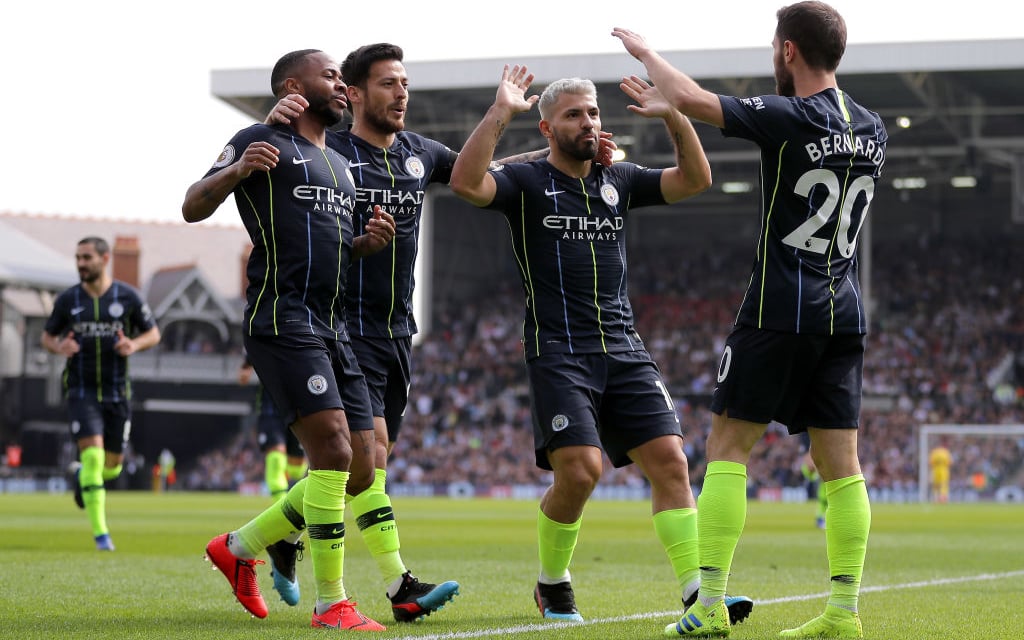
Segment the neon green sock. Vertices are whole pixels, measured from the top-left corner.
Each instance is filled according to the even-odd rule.
[[[297,464],[287,464],[285,468],[288,481],[296,481],[301,479],[305,476],[308,469],[308,463],[304,461],[304,462]]]
[[[271,505],[239,529],[235,537],[242,553],[235,553],[241,557],[254,557],[264,550],[268,545],[282,539],[297,540],[305,526],[303,514],[303,502],[307,480],[303,479],[288,491],[284,497]]]
[[[662,511],[653,515],[653,520],[655,531],[668,556],[679,585],[682,590],[699,578],[697,511],[694,507]]]
[[[859,593],[871,521],[870,503],[863,474],[825,482],[828,505],[828,514],[826,530],[826,545],[829,567],[831,591],[828,604],[852,611],[857,611]]]
[[[357,525],[371,554],[376,562],[385,583],[389,585],[399,578],[407,571],[399,552],[400,543],[397,525],[389,496],[385,493],[386,481],[386,470],[376,468],[374,482],[365,490],[348,501]]]
[[[112,468],[102,467],[102,478],[104,482],[116,479],[121,473],[123,469],[123,465],[118,465]]]
[[[547,517],[542,510],[538,509],[537,523],[538,533],[538,547],[542,580],[555,582],[564,581],[569,575],[568,569],[578,539],[582,518],[573,523],[568,524],[557,522]]]
[[[265,453],[265,483],[269,493],[275,502],[285,495],[288,490],[289,485],[286,473],[287,457],[285,453],[281,451],[273,450]]]
[[[735,549],[745,524],[746,508],[746,465],[725,461],[715,461],[708,464],[703,486],[698,498],[698,510],[699,558],[701,569],[700,597],[705,606],[724,597]]]
[[[94,537],[104,534],[109,533],[106,519],[105,508],[106,492],[102,477],[105,452],[103,448],[98,446],[90,446],[80,452],[81,468],[79,472],[79,481],[86,513],[89,519]]]
[[[309,547],[317,589],[318,605],[329,605],[347,598],[343,582],[344,540],[345,529],[344,524],[345,489],[349,476],[348,472],[321,470],[310,470],[307,477],[303,505],[309,541]]]

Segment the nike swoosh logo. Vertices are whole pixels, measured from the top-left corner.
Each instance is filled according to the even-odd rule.
[[[312,161],[312,158],[306,159],[302,159],[294,157],[293,156],[292,161],[294,165],[299,165],[307,163]]]
[[[350,163],[350,167],[352,168],[369,165],[371,163],[365,162],[359,162],[357,163]]]
[[[393,517],[393,511],[389,510],[390,511],[376,513],[375,516],[377,520],[382,520]]]
[[[70,314],[72,315],[76,315],[83,311],[86,307],[75,307],[70,310]]]
[[[332,528],[331,535],[342,535],[345,533],[345,529],[343,527],[341,528]]]
[[[546,188],[545,192],[544,192],[546,196],[553,196],[555,195],[564,193],[564,191],[557,191],[547,190]]]

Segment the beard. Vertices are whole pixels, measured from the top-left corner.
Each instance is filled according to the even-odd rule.
[[[583,134],[575,138],[555,133],[554,140],[560,151],[575,160],[584,161],[594,160],[598,151],[598,142],[596,139],[592,140],[581,140]]]
[[[776,74],[776,94],[783,97],[795,97],[795,87],[792,76],[789,74]]]
[[[320,96],[306,96],[309,103],[308,111],[313,114],[327,127],[331,127],[341,122],[343,115],[343,111],[337,107],[335,101],[331,98]]]
[[[774,59],[774,72],[776,83],[776,94],[783,97],[795,97],[795,86],[792,73],[788,72],[785,68],[780,55],[776,55]]]
[[[89,268],[80,268],[79,273],[80,281],[84,283],[91,283],[97,281],[100,277],[103,271]]]
[[[364,114],[363,122],[374,130],[382,134],[387,135],[393,134],[404,130],[404,118],[400,120],[387,119],[388,109],[382,110],[367,110]]]

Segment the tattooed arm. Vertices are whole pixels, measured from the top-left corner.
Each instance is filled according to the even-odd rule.
[[[525,67],[505,65],[495,101],[472,133],[459,154],[452,171],[450,186],[454,193],[476,206],[485,206],[493,200],[495,192],[495,184],[488,171],[496,146],[508,124],[515,115],[529,110],[537,100],[538,96],[525,97],[525,93],[533,79]]]

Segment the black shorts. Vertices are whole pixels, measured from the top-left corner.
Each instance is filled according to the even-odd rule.
[[[305,457],[305,453],[298,439],[285,422],[266,389],[261,388],[260,410],[257,427],[258,431],[258,441],[261,451],[265,453],[269,450],[284,445],[287,456],[295,458]]]
[[[411,381],[411,361],[412,337],[380,338],[353,336],[350,341],[361,370],[366,378],[372,412],[375,417],[384,417],[387,427],[389,442],[396,443],[401,427],[401,423],[407,406]]]
[[[373,430],[373,424],[366,384],[349,344],[308,334],[296,335],[287,334],[278,336],[244,336],[246,352],[261,382],[274,401],[285,424],[290,425],[299,417],[330,409],[344,410],[350,431]]]
[[[122,454],[130,436],[131,424],[131,409],[128,401],[110,402],[101,402],[94,397],[84,398],[76,398],[68,397],[68,408],[71,435],[76,442],[85,437],[102,436],[104,450],[116,454]]]
[[[629,451],[655,438],[665,435],[682,435],[675,407],[656,365],[645,350],[625,353],[572,355],[568,354],[542,355],[527,362],[533,416],[536,463],[541,469],[551,470],[547,452],[566,446],[589,445],[603,448],[615,468],[630,464]]]
[[[806,335],[764,330],[741,326],[735,328],[727,339],[711,404],[711,412],[720,415],[727,411],[730,417],[757,423],[766,424],[774,420],[786,426],[792,435],[810,428],[858,428],[861,399],[865,336],[860,334],[820,335]]]

